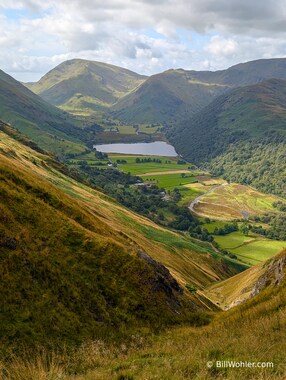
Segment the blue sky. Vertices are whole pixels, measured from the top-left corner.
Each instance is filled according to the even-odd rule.
[[[125,67],[140,73],[150,75],[171,68],[181,68],[199,70],[216,70],[226,68],[237,63],[261,58],[286,57],[286,6],[284,0],[262,0],[258,3],[242,0],[107,0],[50,0],[45,2],[38,0],[1,0],[0,7],[0,68],[21,81],[35,81],[58,64],[68,59],[82,58],[106,62]]]

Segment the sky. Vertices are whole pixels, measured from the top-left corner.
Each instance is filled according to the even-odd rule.
[[[264,58],[286,57],[286,0],[45,0],[0,0],[0,68],[17,79],[23,81],[36,81],[48,71],[65,60],[76,58],[87,59],[109,63],[130,69],[141,74],[150,75],[172,68],[178,68],[200,70],[220,70],[241,62]]]

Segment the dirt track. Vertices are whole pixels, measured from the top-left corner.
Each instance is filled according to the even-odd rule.
[[[214,187],[205,193],[199,196],[192,201],[189,207],[190,211],[197,215],[197,216],[204,217],[208,217],[208,215],[196,212],[194,209],[195,205],[197,205],[203,197],[210,193],[211,193],[218,188],[223,187],[228,185],[228,183],[226,182],[222,184]]]

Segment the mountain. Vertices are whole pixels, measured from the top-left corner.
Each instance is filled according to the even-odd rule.
[[[236,65],[226,70],[214,71],[199,71],[178,69],[170,70],[154,75],[149,78],[119,67],[103,63],[77,59],[70,60],[62,63],[45,75],[37,83],[27,83],[26,86],[47,101],[74,114],[85,116],[89,116],[93,114],[108,114],[125,122],[131,123],[177,123],[188,118],[208,104],[216,97],[235,87],[258,83],[264,80],[273,78],[286,79],[286,59],[279,59],[257,60]]]
[[[189,117],[193,114],[197,112],[209,103],[216,97],[235,87],[258,83],[264,80],[273,78],[286,79],[286,58],[276,59],[258,60],[236,65],[226,70],[222,70],[213,72],[209,71],[187,71],[182,69],[174,70],[170,70],[150,77],[137,89],[117,102],[112,108],[116,117],[128,122],[148,122],[177,123]]]
[[[286,171],[285,155],[286,151],[286,80],[271,79],[258,84],[239,88],[219,97],[192,117],[169,132],[168,136],[175,146],[176,150],[187,159],[200,165],[207,164],[213,172],[231,180],[253,185],[264,191],[286,196],[284,178]]]
[[[203,296],[191,293],[185,287],[186,283],[192,283],[201,288],[237,273],[236,266],[206,244],[194,242],[186,236],[167,230],[119,205],[111,198],[70,177],[68,169],[9,126],[0,122],[0,215],[1,289],[3,296],[1,303],[1,341],[4,346],[9,342],[30,344],[53,342],[75,343],[87,338],[94,338],[107,332],[111,335],[122,328],[128,331],[142,327],[151,328],[196,318],[196,323],[200,323],[200,316],[194,317],[194,313],[217,308]]]
[[[224,84],[205,82],[193,76],[192,72],[181,70],[169,70],[160,74],[154,75],[149,78],[138,88],[118,101],[112,108],[113,116],[130,123],[135,122],[139,123],[154,122],[166,122],[179,120],[190,113],[194,113],[210,102],[216,96],[221,94],[227,90],[229,86]]]
[[[238,64],[235,65],[225,70],[213,71],[189,71],[189,73],[192,77],[193,80],[198,79],[207,83],[216,83],[236,87],[252,84],[256,84],[265,80],[275,78],[282,79],[286,79],[286,58],[275,58],[273,59],[261,59]]]
[[[1,119],[17,128],[25,135],[37,143],[41,147],[55,153],[59,156],[69,153],[80,152],[85,150],[85,144],[80,140],[83,136],[81,129],[77,126],[75,121],[70,115],[45,101],[7,74],[0,70],[0,111]]]
[[[119,99],[140,85],[146,78],[146,77],[123,68],[108,64],[79,59],[74,59],[62,63],[43,76],[38,82],[25,84],[30,89],[47,101],[55,105],[74,113],[85,114],[96,111],[104,110],[114,103]]]

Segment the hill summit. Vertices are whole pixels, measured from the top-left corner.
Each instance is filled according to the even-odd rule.
[[[36,83],[28,83],[27,86],[33,91],[47,101],[54,105],[59,106],[73,113],[83,113],[84,110],[88,113],[95,110],[99,111],[105,109],[116,102],[120,98],[136,88],[144,81],[146,77],[126,69],[112,65],[104,63],[79,59],[73,59],[62,63],[50,71],[45,75]]]

